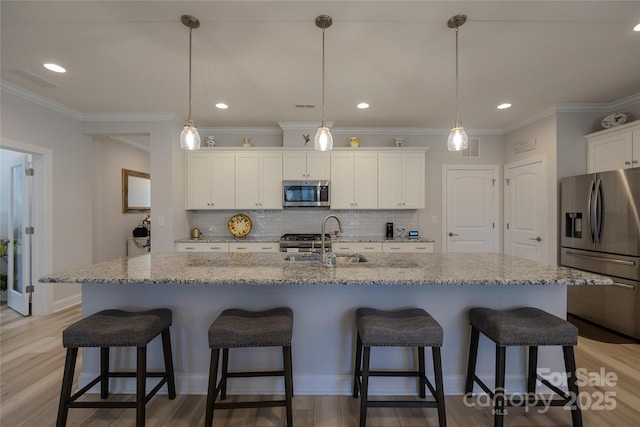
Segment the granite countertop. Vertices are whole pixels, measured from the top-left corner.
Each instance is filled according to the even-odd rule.
[[[175,243],[214,243],[237,242],[244,242],[267,243],[280,242],[280,236],[264,236],[258,237],[250,236],[243,238],[236,238],[229,236],[203,236],[199,239],[195,239],[187,238],[175,240]],[[366,243],[377,242],[386,242],[403,243],[416,242],[420,243],[429,242],[435,242],[435,240],[421,237],[417,239],[410,239],[406,237],[398,237],[390,239],[383,237],[366,237],[344,236],[340,236],[332,238],[332,242]]]
[[[432,253],[426,254],[365,254],[369,262],[339,265],[330,269],[312,261],[286,261],[287,253],[152,253],[135,257],[120,259],[70,271],[52,274],[41,278],[39,282],[68,283],[89,282],[111,284],[255,285],[259,286],[278,285],[592,285],[605,285],[614,283],[610,278],[564,267],[546,266],[541,264],[498,254],[459,253],[455,254]]]

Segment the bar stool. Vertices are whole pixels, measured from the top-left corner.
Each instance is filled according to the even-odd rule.
[[[353,398],[361,392],[360,413],[360,427],[365,427],[367,408],[372,407],[415,407],[438,408],[439,427],[446,427],[446,419],[440,348],[443,342],[443,329],[425,310],[415,308],[392,311],[386,311],[369,308],[357,308],[356,313],[357,339],[355,360]],[[373,376],[398,377],[417,377],[420,398],[426,398],[426,386],[430,391],[434,400],[425,401],[369,400],[369,379]],[[376,347],[416,347],[418,351],[418,370],[390,371],[370,370],[370,349]],[[425,356],[424,347],[432,347],[435,388],[427,378],[425,371]]]
[[[471,337],[469,357],[465,388],[466,395],[472,394],[474,381],[494,400],[494,427],[503,427],[505,408],[512,405],[512,399],[504,393],[505,381],[505,366],[506,346],[528,346],[529,350],[527,385],[527,405],[540,406],[547,404],[554,406],[570,406],[571,410],[573,427],[582,427],[582,419],[579,405],[574,348],[577,343],[578,331],[576,327],[567,321],[537,308],[526,307],[503,311],[486,308],[472,308],[469,313],[471,328]],[[569,393],[568,394],[537,374],[537,355],[539,346],[562,346]],[[475,375],[479,336],[480,331],[496,344],[496,354],[495,391],[491,389]],[[531,400],[535,397],[536,379],[560,396],[549,402],[537,402]],[[517,404],[522,404],[522,399],[517,399]]]
[[[205,421],[205,426],[211,427],[213,422],[214,409],[281,407],[286,407],[287,427],[292,427],[292,402],[293,392],[291,352],[291,345],[293,322],[293,311],[289,308],[282,307],[264,311],[249,311],[238,309],[226,309],[220,315],[211,325],[208,332],[209,344],[211,356]],[[219,393],[222,401],[226,398],[227,380],[231,378],[262,377],[266,376],[284,376],[285,400],[239,402],[216,402]],[[246,347],[273,347],[282,347],[283,353],[283,369],[272,371],[228,371],[229,348]],[[220,349],[222,349],[222,369],[220,381],[217,382]]]
[[[62,336],[64,346],[67,350],[56,427],[62,427],[66,425],[69,408],[136,408],[136,427],[145,426],[145,405],[159,390],[163,385],[167,384],[169,399],[174,399],[176,395],[169,327],[172,323],[172,310],[162,308],[139,312],[133,312],[113,309],[101,311],[76,322],[65,329]],[[78,351],[82,347],[100,347],[101,374],[71,396],[74,373]],[[106,399],[109,393],[108,386],[109,378],[124,378],[136,377],[136,400],[132,402],[98,401],[75,401],[100,382],[101,398]],[[136,347],[137,359],[136,372],[119,372],[109,370],[109,347]],[[147,352],[147,344],[158,335],[162,336],[165,372],[147,372],[146,358]],[[146,378],[161,378],[156,386],[146,395]]]

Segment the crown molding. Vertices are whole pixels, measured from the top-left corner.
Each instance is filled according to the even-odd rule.
[[[78,111],[56,102],[45,97],[41,96],[5,80],[0,79],[0,90],[7,93],[28,101],[32,102],[43,107],[50,109],[75,119],[78,120],[82,120],[82,113]]]
[[[175,114],[171,113],[81,113],[81,120],[84,121],[109,122],[109,121],[130,122],[177,122],[177,118]]]
[[[199,127],[198,130],[200,134],[225,135],[241,135],[245,136],[248,134],[277,135],[282,135],[283,130],[278,127]]]

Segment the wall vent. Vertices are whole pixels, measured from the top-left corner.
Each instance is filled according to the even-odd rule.
[[[479,158],[479,139],[469,139],[468,144],[468,148],[466,149],[461,151],[461,157],[472,158]]]

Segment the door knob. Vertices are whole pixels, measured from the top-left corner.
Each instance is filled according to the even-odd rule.
[[[537,236],[539,237],[533,238],[529,238],[529,240],[534,240],[540,242],[542,241],[541,237]]]
[[[459,235],[451,232],[449,232],[448,235],[450,237],[454,236],[458,236]]]

